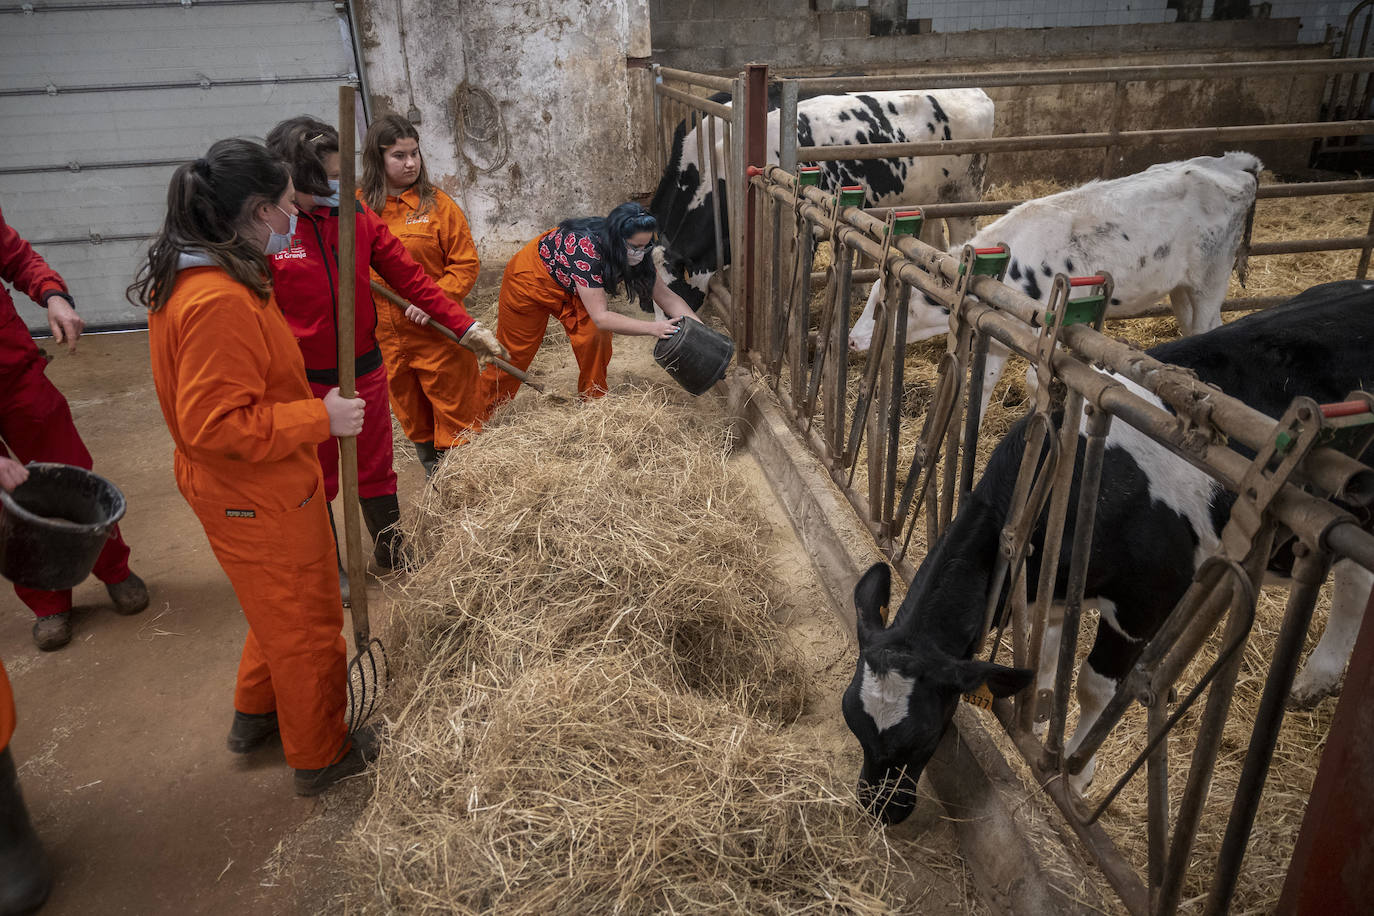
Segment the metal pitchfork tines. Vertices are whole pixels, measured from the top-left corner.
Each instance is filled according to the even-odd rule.
[[[380,640],[374,637],[357,653],[348,666],[348,699],[347,724],[350,733],[355,731],[370,718],[375,711],[386,688],[389,676],[388,664],[385,649]]]

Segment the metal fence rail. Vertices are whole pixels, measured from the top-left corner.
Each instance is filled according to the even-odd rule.
[[[1109,425],[1126,422],[1239,493],[1257,470],[1233,445],[1261,452],[1274,438],[1277,422],[1084,325],[1047,324],[1045,307],[992,278],[959,271],[961,259],[893,232],[893,209],[842,207],[830,189],[801,187],[795,176],[798,162],[980,150],[1104,148],[1104,175],[1123,144],[1176,137],[1257,138],[1352,136],[1374,131],[1374,120],[1122,132],[1124,85],[1130,81],[1374,73],[1374,58],[1340,60],[796,80],[781,80],[777,167],[764,147],[766,68],[756,67],[732,80],[660,69],[654,103],[661,164],[667,161],[676,125],[718,124],[726,136],[717,173],[726,175],[728,236],[716,220],[717,254],[727,243],[737,265],[712,279],[707,300],[724,309],[743,358],[771,384],[785,412],[884,550],[908,581],[915,572],[905,548],[920,525],[932,542],[951,520],[975,475],[975,453],[962,445],[977,442],[983,363],[991,340],[1039,364],[1038,377],[1054,394],[1037,401],[1036,445],[1065,452],[1076,445],[1079,412],[1087,417],[1090,432],[1082,486],[1091,495]],[[1043,582],[1055,556],[1070,557],[1070,590],[1054,688],[1049,694],[994,709],[1047,795],[1054,800],[1131,913],[1176,911],[1255,607],[1255,597],[1276,525],[1294,531],[1305,544],[1275,657],[1211,886],[1207,912],[1223,912],[1232,894],[1283,711],[1319,584],[1334,558],[1347,557],[1374,571],[1374,538],[1334,504],[1300,488],[1339,494],[1354,480],[1370,493],[1374,472],[1338,451],[1305,447],[1269,485],[1264,503],[1234,515],[1220,552],[1200,568],[1191,587],[1081,746],[1067,753],[1064,735],[1093,499],[1069,503],[1072,460],[1047,475],[1036,493],[1052,519],[1041,557]],[[833,149],[796,147],[797,99],[806,92],[1095,83],[1114,83],[1118,89],[1108,132]],[[915,289],[950,308],[951,326],[938,383],[916,442],[902,428],[907,300]],[[1117,784],[1085,814],[1065,784],[1137,700],[1149,711],[1137,758]],[[1097,820],[1112,797],[1136,777],[1147,781],[1148,864],[1143,875],[1117,850]],[[1017,665],[1039,657],[1049,618],[1049,589],[1030,607],[1021,588],[1010,609],[1007,639]],[[1164,738],[1188,708],[1202,708],[1203,727],[1187,771],[1182,807],[1171,816],[1167,788],[1172,766]],[[882,281],[873,341],[860,371],[848,361],[847,336],[855,282]],[[1259,242],[1250,246],[1251,257],[1314,251],[1361,250],[1358,276],[1367,274],[1374,234],[1374,206],[1365,236]],[[1374,180],[1261,187],[1259,199],[1372,192]],[[1003,213],[1019,202],[920,205],[927,218]],[[1308,405],[1296,405],[1282,421],[1290,432],[1310,437],[1319,425]],[[1109,367],[1158,396],[1171,410],[1163,410],[1113,382],[1092,366]],[[1007,539],[1006,572],[1016,583],[1030,529]],[[1197,659],[1207,672],[1172,710],[1168,694]],[[1227,309],[1266,306],[1277,298],[1229,300]],[[816,271],[817,245],[831,247],[831,264]],[[700,98],[707,91],[730,92],[731,104]],[[1063,543],[1063,521],[1075,517],[1073,543]],[[1051,423],[1052,407],[1067,412],[1063,427]],[[1043,740],[1034,733],[1037,715],[1048,726]],[[698,131],[698,162],[708,156]],[[1204,647],[1214,633],[1221,648]]]
[[[761,208],[753,244],[761,260],[749,298],[759,347],[750,355],[756,370],[771,380],[786,411],[892,560],[911,576],[904,546],[922,519],[932,540],[946,527],[971,484],[973,456],[960,443],[976,442],[978,390],[987,343],[993,339],[1037,364],[1042,385],[1025,459],[1033,469],[1045,443],[1056,441],[1058,454],[1074,455],[1081,411],[1091,420],[1083,502],[1071,506],[1072,459],[1048,470],[1034,506],[1027,487],[1003,537],[1010,545],[999,566],[1017,583],[1033,526],[1014,524],[1048,506],[1050,522],[1040,557],[1042,582],[1053,581],[1059,555],[1071,556],[1069,593],[1055,687],[1049,695],[999,705],[995,710],[1037,779],[1084,841],[1130,912],[1171,914],[1177,907],[1217,755],[1273,534],[1283,524],[1310,547],[1301,558],[1278,652],[1232,806],[1232,827],[1218,859],[1210,912],[1222,912],[1230,898],[1308,623],[1319,585],[1334,558],[1345,555],[1374,570],[1374,539],[1336,505],[1299,489],[1299,482],[1332,494],[1369,485],[1374,472],[1340,452],[1314,447],[1288,463],[1281,478],[1265,478],[1271,495],[1249,513],[1236,510],[1219,553],[1199,569],[1196,580],[1088,735],[1071,755],[1065,748],[1065,727],[1101,449],[1111,423],[1126,422],[1239,493],[1251,490],[1257,465],[1232,446],[1264,452],[1278,429],[1294,430],[1310,444],[1322,422],[1307,404],[1279,422],[1083,324],[1063,325],[1064,308],[1049,308],[992,278],[974,275],[971,248],[962,262],[911,237],[894,237],[891,225],[771,167],[755,171],[751,189]],[[904,347],[907,298],[914,288],[950,308],[951,330],[934,399],[910,464],[898,461]],[[1149,728],[1126,775],[1086,813],[1066,786],[1134,702],[1149,707]],[[845,334],[855,265],[861,259],[878,263],[886,289],[875,316],[875,335],[857,392],[851,391]],[[1128,780],[1147,779],[1149,862],[1143,881],[1096,822]],[[1053,589],[1043,588],[1033,607],[1015,588],[1008,635],[1015,664],[1033,666],[1050,620]],[[1187,773],[1182,807],[1171,817],[1166,788],[1180,762],[1170,761],[1163,738],[1193,705],[1201,705],[1203,726]],[[828,241],[834,251],[818,313],[812,313],[809,277],[817,241]],[[1208,671],[1171,711],[1168,698],[1189,663],[1201,657]],[[1173,409],[1173,414],[1137,396],[1093,367],[1105,367],[1145,387]],[[1064,518],[1077,514],[1073,543],[1061,543]],[[856,490],[851,483],[861,461],[867,466],[868,486]],[[1203,648],[1212,633],[1221,634],[1220,651]],[[1064,386],[1064,395],[1051,400],[1051,377]],[[1043,741],[1035,735],[1037,717],[1049,725]],[[1062,426],[1050,419],[1057,409],[1065,411]]]

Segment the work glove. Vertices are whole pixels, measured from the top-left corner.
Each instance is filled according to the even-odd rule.
[[[504,360],[509,360],[509,354],[500,343],[493,332],[479,322],[474,321],[460,339],[460,344],[473,351],[477,356],[479,366],[485,368],[489,359],[495,356]]]

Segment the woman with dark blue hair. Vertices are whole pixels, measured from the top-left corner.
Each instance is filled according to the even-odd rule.
[[[686,302],[666,287],[649,256],[657,226],[655,218],[638,203],[624,203],[613,209],[607,217],[568,219],[529,242],[506,266],[501,287],[496,337],[510,353],[510,362],[521,370],[527,369],[541,345],[549,317],[557,318],[568,334],[579,368],[579,391],[583,398],[600,397],[607,389],[607,369],[612,353],[611,336],[619,334],[666,338],[677,332],[681,319],[698,319]],[[482,380],[486,414],[515,394],[521,382],[492,365],[484,370]],[[652,312],[655,302],[668,318],[642,321],[610,310],[607,296],[617,294],[622,284],[645,312]]]

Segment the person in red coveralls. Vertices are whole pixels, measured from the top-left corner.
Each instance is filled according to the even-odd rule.
[[[362,433],[358,441],[359,493],[365,522],[375,541],[374,557],[379,568],[390,569],[398,563],[401,545],[397,525],[399,519],[386,372],[376,336],[377,319],[370,287],[370,272],[374,269],[386,284],[429,316],[453,330],[481,356],[506,356],[494,334],[475,320],[433,281],[376,214],[361,202],[356,213],[355,341],[357,393],[368,404]],[[318,397],[337,385],[338,195],[339,155],[338,134],[334,127],[315,118],[300,115],[277,124],[267,136],[267,146],[291,171],[299,214],[290,247],[271,258],[275,293],[304,355],[307,377]],[[333,438],[318,446],[329,501],[338,491],[338,446]]]
[[[59,462],[91,470],[93,461],[76,429],[67,401],[45,375],[46,360],[37,348],[8,291],[0,285],[0,438],[19,462]],[[73,352],[85,325],[63,280],[0,215],[0,277],[46,309],[54,341]],[[117,613],[137,614],[150,604],[145,583],[129,570],[129,551],[116,526],[97,560],[92,573],[104,583]],[[72,639],[72,590],[44,591],[15,585],[17,596],[38,616],[33,628],[34,641],[40,650],[51,651],[66,645]]]
[[[4,666],[0,662],[0,916],[33,912],[46,900],[51,888],[51,879],[45,854],[31,824],[18,782],[17,773],[9,745],[16,721],[12,691]],[[28,473],[24,466],[9,458],[0,456],[0,489],[10,491],[27,479]]]

